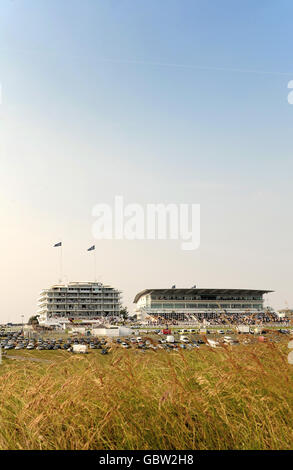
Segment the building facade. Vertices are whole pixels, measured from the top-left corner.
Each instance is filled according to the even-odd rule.
[[[66,319],[71,319],[76,320],[80,319],[87,320],[94,320],[103,317],[118,317],[121,307],[121,292],[110,286],[95,282],[71,282],[66,285],[54,285],[50,288],[42,291],[39,298],[37,314],[39,315],[39,323],[44,324],[55,320],[60,321]]]
[[[203,289],[194,287],[182,289],[175,288],[167,289],[147,289],[138,293],[135,297],[134,302],[136,306],[135,312],[139,320],[143,320],[147,319],[152,320],[161,319],[181,321],[191,320],[192,321],[200,321],[206,318],[212,319],[222,313],[233,315],[234,314],[241,315],[245,313],[260,313],[264,310],[263,301],[264,303],[263,295],[273,291],[262,290],[232,289]]]

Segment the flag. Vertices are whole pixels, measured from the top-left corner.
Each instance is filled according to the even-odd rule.
[[[59,242],[55,244],[54,247],[57,247],[62,246],[62,242]]]
[[[95,245],[92,245],[91,247],[86,250],[89,251],[95,250]]]

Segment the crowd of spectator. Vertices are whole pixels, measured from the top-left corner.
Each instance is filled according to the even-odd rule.
[[[245,324],[249,325],[266,324],[279,324],[288,325],[290,320],[286,317],[280,318],[275,312],[269,311],[264,311],[256,313],[245,312],[237,313],[231,313],[223,311],[221,312],[210,312],[191,314],[183,314],[178,318],[174,319],[170,314],[166,316],[161,315],[156,317],[154,316],[148,320],[148,325],[153,326],[160,324],[165,324],[166,322],[171,325],[184,324],[197,324],[195,323],[211,325],[230,325]]]

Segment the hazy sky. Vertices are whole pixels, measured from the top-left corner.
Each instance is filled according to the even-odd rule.
[[[274,307],[293,307],[292,276],[292,169],[293,106],[288,103],[288,82],[293,79],[292,46],[292,1],[170,0],[0,0],[0,81],[3,89],[0,111],[1,302],[0,321],[20,321],[22,313],[26,318],[35,313],[39,291],[58,281],[58,250],[51,245],[63,239],[65,280],[78,281],[93,280],[92,254],[85,251],[94,241],[92,234],[92,207],[98,203],[112,203],[115,195],[123,195],[126,203],[201,203],[201,245],[198,251],[182,251],[178,241],[96,241],[97,271],[102,281],[121,289],[126,303],[132,311],[134,294],[145,288],[178,286],[255,288],[276,290],[268,299]]]

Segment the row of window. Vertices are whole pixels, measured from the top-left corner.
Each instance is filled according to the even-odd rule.
[[[118,300],[115,302],[116,299],[106,299],[102,300],[98,299],[90,300],[92,299],[70,299],[72,300],[66,299],[49,299],[48,302],[43,301],[45,302],[44,303],[54,304],[55,303],[59,304],[60,303],[64,304],[67,303],[80,303],[80,302],[96,304],[99,305],[106,304],[112,301],[113,303],[118,304],[119,304],[119,301]]]
[[[83,309],[102,310],[105,308],[108,309],[115,309],[120,308],[116,305],[108,304],[104,304],[100,306],[95,305],[81,304],[70,304],[68,305],[59,305],[49,306],[49,310],[55,309],[64,310],[69,309],[73,310],[75,309],[80,310],[78,309]]]
[[[89,293],[96,292],[109,292],[109,293],[114,291],[115,293],[115,289],[109,288],[111,289],[105,288],[99,288],[101,289],[95,288],[53,288],[52,291],[57,292],[69,292],[67,291],[74,292],[85,292]]]
[[[92,318],[99,317],[106,315],[112,315],[110,316],[117,315],[120,313],[117,311],[105,311],[97,312],[83,311],[82,313],[82,317],[88,316]],[[79,313],[75,314],[75,312],[71,312],[69,311],[62,313],[64,312],[60,312],[54,311],[48,314],[48,318],[52,318],[54,316],[64,317],[64,315],[68,315],[69,317],[73,317],[75,316],[79,318],[80,316],[80,314]]]
[[[262,296],[240,296],[234,297],[236,296],[215,296],[211,295],[185,296],[158,296],[152,295],[151,298],[153,300],[204,300],[208,301],[227,300],[229,301],[234,300],[262,300]]]
[[[48,293],[48,295],[41,297],[45,297],[47,296],[50,298],[71,297],[105,297],[109,298],[114,297],[119,297],[119,294],[117,293]]]
[[[172,303],[152,303],[150,308],[159,309],[161,308],[166,309],[196,309],[206,309],[211,308],[209,309],[222,308],[239,308],[245,309],[248,308],[252,308],[257,309],[262,308],[262,304],[231,304],[217,305],[216,303],[210,304],[183,303],[179,305]]]

